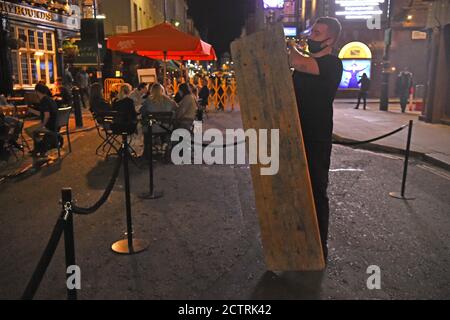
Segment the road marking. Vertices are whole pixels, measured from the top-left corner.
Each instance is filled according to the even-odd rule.
[[[348,169],[330,169],[330,172],[363,172],[366,170],[360,169],[346,168]]]
[[[450,181],[450,174],[441,170],[425,165],[418,165],[416,166],[422,169],[432,173]]]
[[[357,149],[353,149],[358,152],[365,153],[373,155],[375,155],[390,159],[397,160],[404,160],[404,158],[399,156],[394,155],[380,152],[376,152],[365,150]]]

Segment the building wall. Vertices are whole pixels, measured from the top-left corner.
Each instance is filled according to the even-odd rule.
[[[450,125],[450,72],[448,71],[450,68],[450,1],[446,0],[438,0],[433,2],[432,7],[429,12],[427,24],[428,32],[430,36],[428,58],[428,77],[427,81],[425,107],[421,120],[434,123],[444,123]]]
[[[391,98],[395,98],[395,86],[398,73],[406,67],[413,73],[414,81],[414,85],[425,85],[427,81],[427,54],[428,42],[426,39],[414,40],[412,38],[413,31],[423,31],[425,26],[430,5],[426,2],[421,0],[395,0],[393,4],[392,29],[392,43],[390,51],[390,59],[392,71],[390,79],[389,94]],[[382,21],[381,29],[370,30],[367,26],[367,22],[354,22],[342,21],[343,29],[343,34],[338,46],[340,48],[347,43],[353,41],[359,41],[367,44],[372,51],[373,56],[372,65],[372,81],[371,90],[369,94],[371,98],[379,98],[381,85],[382,64],[384,52],[384,30],[386,26],[386,21]],[[344,97],[351,97],[356,94],[353,92],[340,91],[339,96]],[[413,19],[406,19],[410,14]]]
[[[106,18],[104,22],[106,36],[118,33],[117,26],[123,26],[122,32],[131,32],[151,27],[164,21],[164,2],[161,0],[98,0],[99,13],[105,14]],[[178,22],[180,30],[188,32],[196,33],[187,17],[187,6],[184,0],[167,0],[166,5],[167,11],[167,21],[173,23]]]

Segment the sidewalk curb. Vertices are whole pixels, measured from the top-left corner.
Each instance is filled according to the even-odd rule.
[[[399,154],[404,155],[406,151],[403,149],[384,145],[373,143],[369,143],[356,146],[346,146],[356,149],[360,149],[374,151],[379,151],[383,152]],[[439,167],[446,170],[450,170],[450,163],[443,161],[437,159],[425,153],[415,151],[411,151],[410,156],[425,162]],[[336,134],[333,134],[333,141],[338,142],[358,142],[358,140],[351,139],[340,136]]]

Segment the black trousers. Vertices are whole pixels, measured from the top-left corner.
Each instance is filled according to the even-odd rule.
[[[86,98],[89,102],[89,89],[87,88],[80,88],[80,97],[82,104],[84,108],[87,108],[86,103]]]
[[[367,102],[367,94],[368,96],[367,92],[364,92],[360,91],[358,97],[357,107],[356,108],[358,109],[360,105],[361,101],[362,98],[364,105],[364,110],[366,110]]]
[[[329,181],[329,172],[331,159],[332,143],[330,142],[317,142],[305,141],[306,152],[314,197],[320,233],[325,259],[327,259],[328,253],[327,242],[328,238],[329,216],[329,199],[327,194],[327,190]]]

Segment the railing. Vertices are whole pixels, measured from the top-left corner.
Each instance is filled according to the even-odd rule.
[[[229,80],[223,79],[219,82],[218,78],[213,79],[208,79],[208,88],[210,91],[207,108],[209,110],[215,110],[222,109],[229,106],[233,112],[238,103],[237,86],[236,81],[233,77]],[[109,101],[112,92],[116,90],[118,85],[124,83],[124,80],[115,78],[109,78],[105,80],[104,87],[104,96],[105,100]],[[175,78],[166,89],[174,94],[178,92],[181,83],[185,83],[184,78],[180,83]],[[203,84],[201,79],[198,84],[199,90]],[[195,85],[193,77],[189,81],[190,84]]]
[[[233,111],[238,104],[237,87],[236,80],[232,77],[228,82],[225,78],[220,81],[220,83],[218,78],[213,79],[208,79],[208,83],[207,86],[210,91],[210,93],[207,106],[208,110],[217,110],[229,106]],[[185,82],[183,79],[180,84],[175,78],[172,83],[174,95],[178,92],[179,85]],[[195,85],[193,77],[189,80],[190,84]],[[203,84],[201,79],[198,84],[200,89]]]
[[[111,92],[112,92],[118,88],[115,88],[119,85],[124,83],[124,80],[119,78],[106,78],[104,82],[104,98],[107,102],[108,101],[110,100]]]

